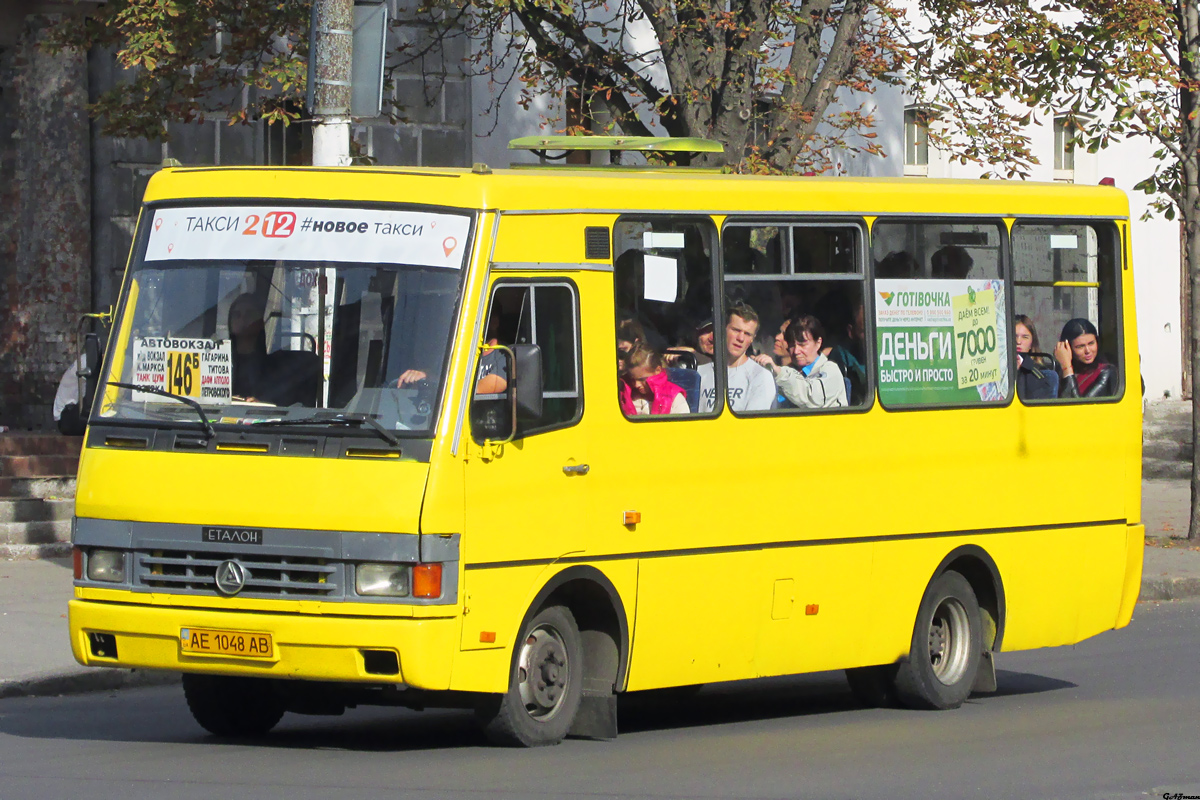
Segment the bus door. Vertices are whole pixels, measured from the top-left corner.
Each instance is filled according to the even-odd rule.
[[[489,418],[488,414],[509,414],[511,362],[502,350],[484,351],[478,362],[468,415],[472,429],[463,436],[469,456],[465,464],[466,520],[463,560],[469,565],[464,590],[469,612],[464,621],[462,648],[500,647],[517,632],[504,629],[519,624],[528,589],[551,562],[576,551],[589,467],[586,434],[578,424],[583,410],[580,373],[578,292],[572,281],[503,279],[492,285],[483,341],[499,346],[536,345],[540,350],[543,389],[541,415],[534,419],[519,413],[512,440],[499,444],[508,434],[493,427],[507,428],[511,420]]]

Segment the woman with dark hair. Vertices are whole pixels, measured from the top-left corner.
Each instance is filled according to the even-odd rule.
[[[1064,398],[1103,397],[1112,395],[1116,389],[1117,379],[1117,370],[1115,366],[1104,361],[1099,352],[1098,331],[1088,319],[1075,318],[1068,321],[1064,327],[1054,352],[1062,378],[1059,389],[1059,396]]]
[[[1058,396],[1058,375],[1047,367],[1037,364],[1029,354],[1041,351],[1038,336],[1032,320],[1027,315],[1019,314],[1014,317],[1014,335],[1018,366],[1016,381],[1018,397],[1023,400],[1052,399]]]
[[[848,406],[845,381],[837,365],[821,353],[825,332],[820,320],[810,315],[799,315],[790,319],[784,335],[792,358],[791,366],[778,366],[770,356],[760,355],[754,359],[761,365],[771,370],[780,394],[793,406],[799,408],[829,408]]]

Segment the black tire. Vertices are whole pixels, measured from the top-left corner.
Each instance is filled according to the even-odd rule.
[[[895,681],[898,667],[896,664],[882,665],[845,669],[845,675],[851,691],[855,698],[862,706],[872,708],[896,708],[900,704],[895,685]]]
[[[182,680],[185,699],[194,718],[205,730],[218,737],[259,737],[265,735],[279,722],[285,711],[284,701],[266,679],[190,674],[183,674]]]
[[[488,740],[498,745],[530,747],[558,744],[568,733],[579,709],[583,682],[582,643],[576,622],[569,609],[562,606],[550,606],[543,609],[531,619],[517,639],[508,691],[478,710]]]
[[[922,709],[947,709],[959,707],[970,694],[975,681],[983,650],[981,613],[975,593],[966,578],[954,571],[947,571],[938,576],[930,583],[921,602],[914,628],[909,657],[898,665],[895,682],[898,697],[906,707]]]

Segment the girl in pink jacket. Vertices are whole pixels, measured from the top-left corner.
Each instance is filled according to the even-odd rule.
[[[683,389],[670,381],[661,355],[641,342],[636,342],[625,358],[620,383],[620,406],[625,416],[689,413],[690,409]]]

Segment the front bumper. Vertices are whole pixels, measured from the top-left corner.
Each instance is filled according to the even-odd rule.
[[[415,688],[437,691],[449,688],[460,623],[459,618],[390,618],[235,612],[188,608],[157,607],[76,599],[68,603],[72,651],[77,661],[86,666],[131,667],[190,672],[306,680],[403,684]],[[271,633],[276,650],[271,660],[184,653],[180,646],[180,631],[186,627]],[[362,650],[395,652],[398,659],[400,673],[393,675],[368,674]],[[117,658],[94,656],[88,633],[106,633],[115,636]]]

